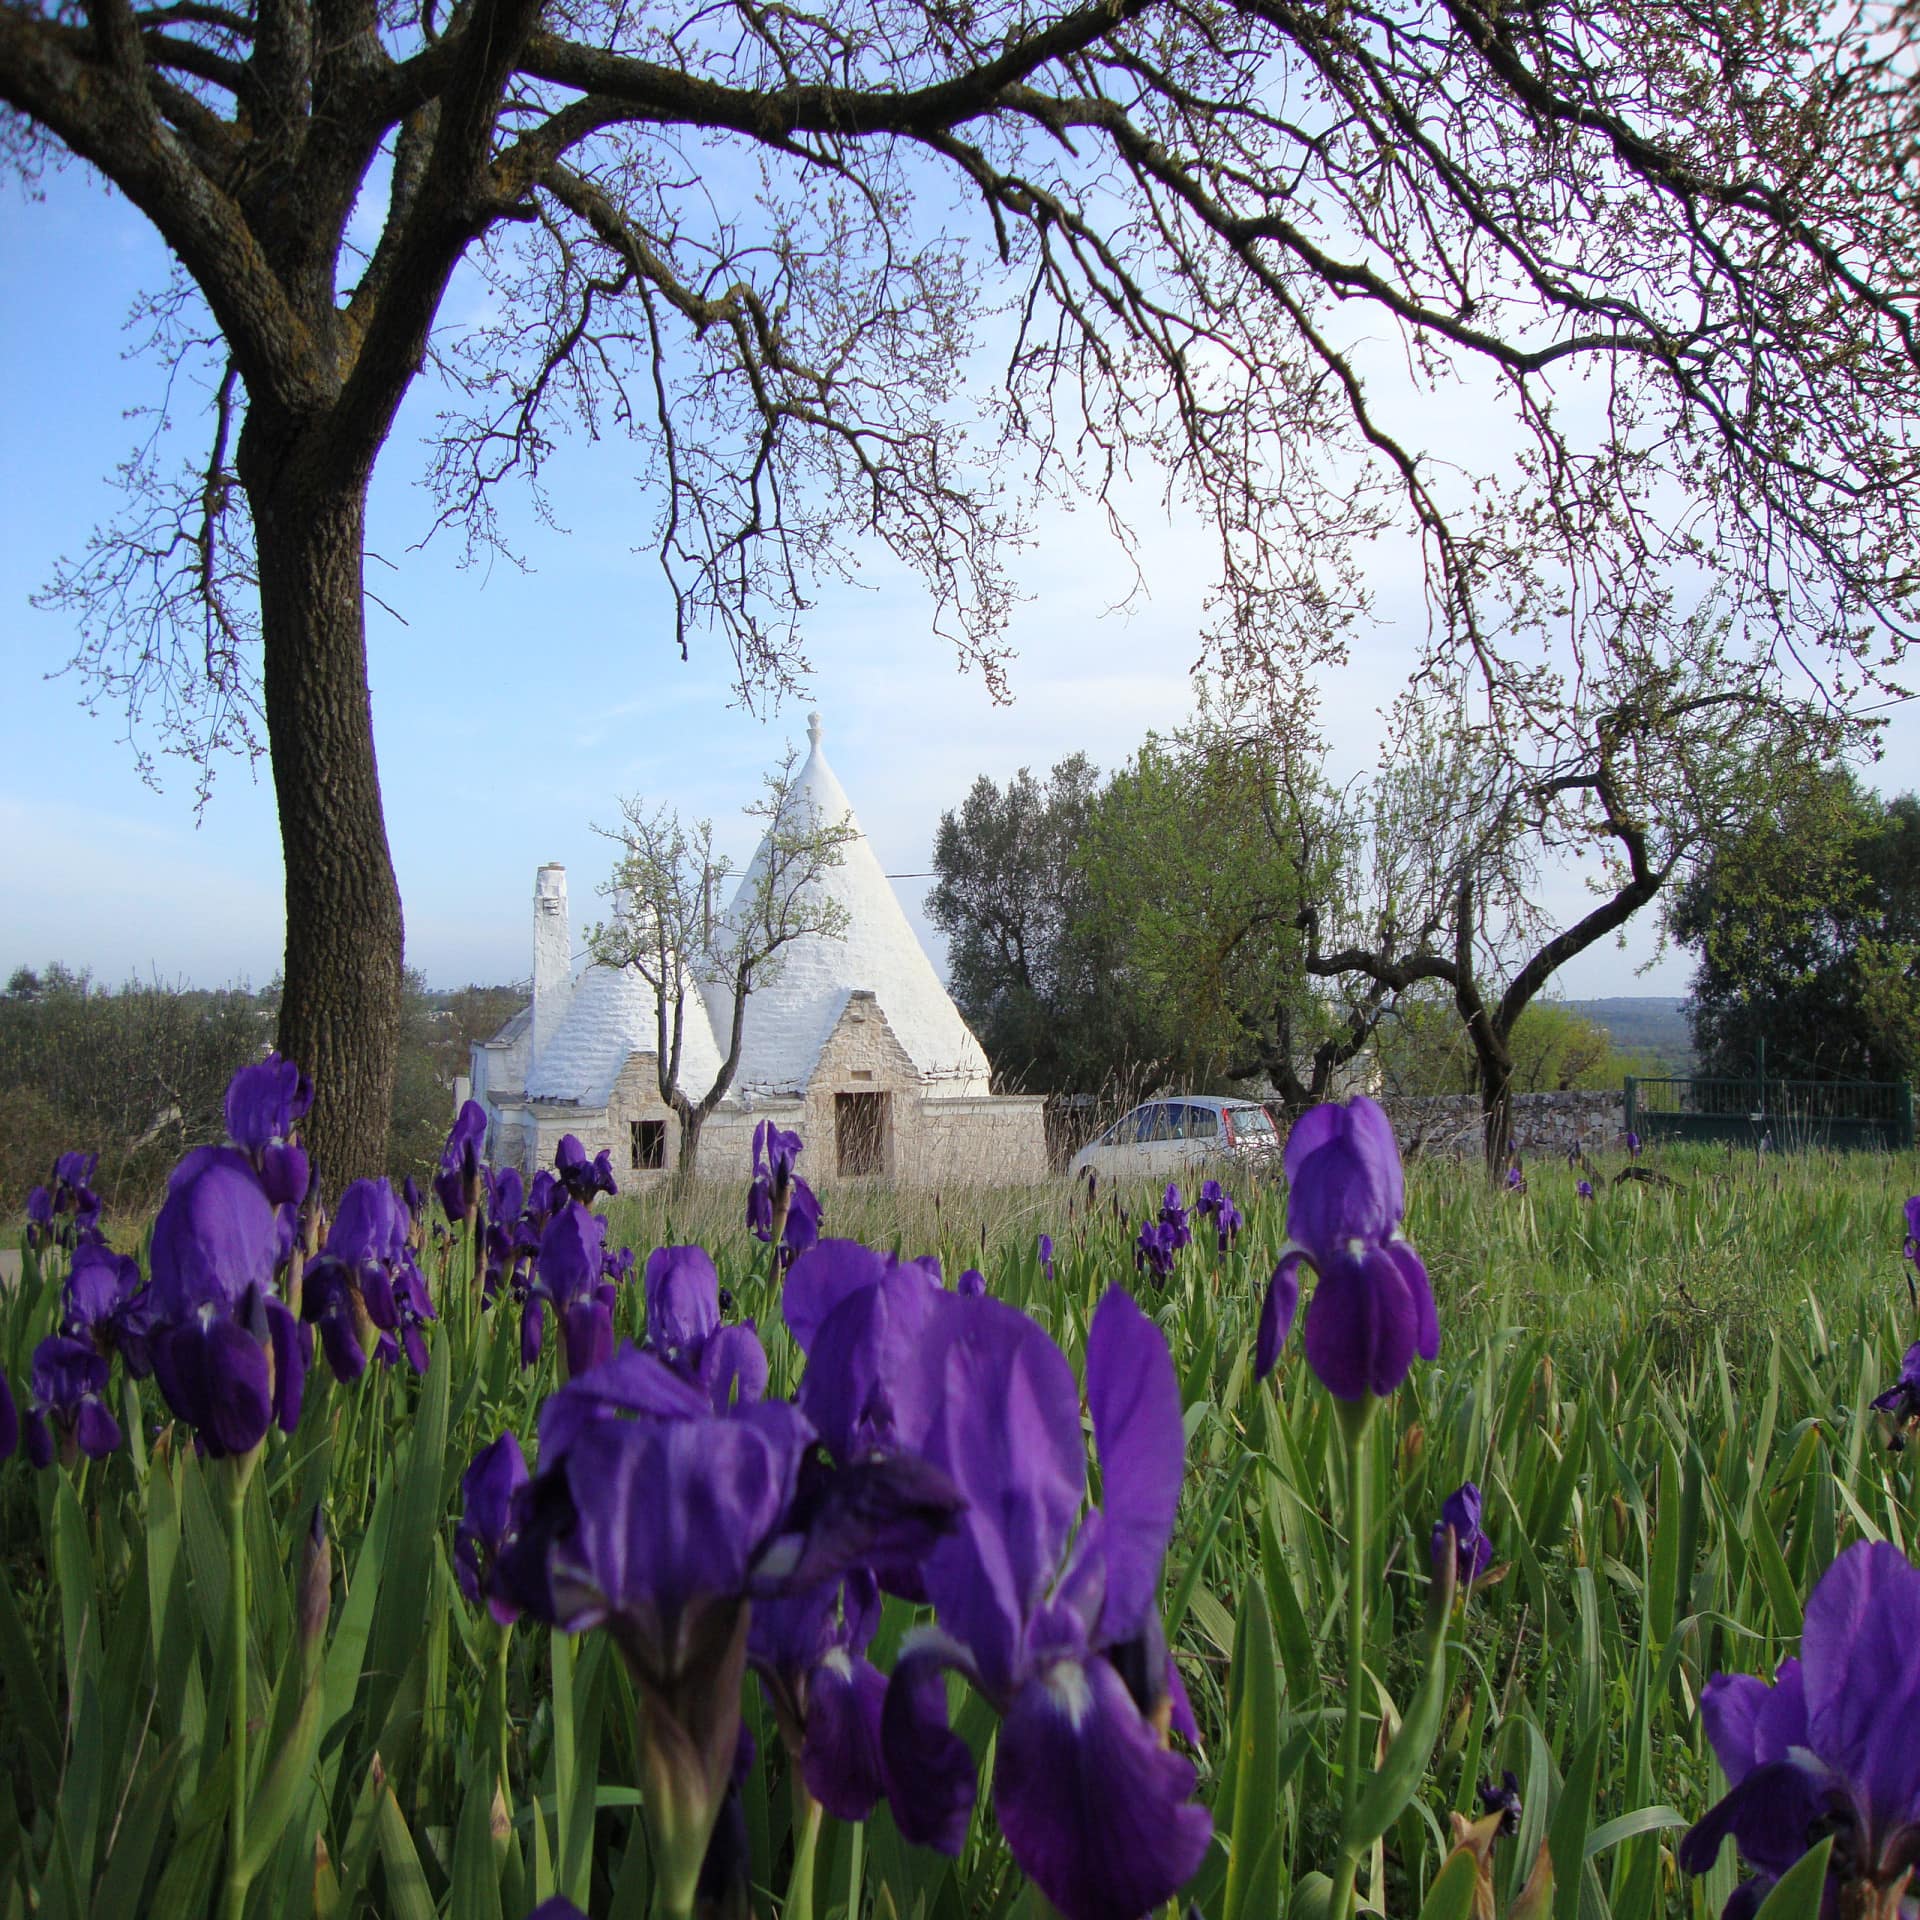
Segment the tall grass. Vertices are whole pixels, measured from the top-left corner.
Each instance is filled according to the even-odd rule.
[[[1498,1865],[1503,1904],[1547,1846],[1557,1920],[1717,1915],[1733,1882],[1732,1852],[1703,1883],[1677,1874],[1672,1844],[1720,1788],[1696,1713],[1702,1683],[1723,1667],[1766,1673],[1795,1643],[1806,1593],[1843,1545],[1865,1535],[1914,1550],[1914,1455],[1889,1453],[1869,1404],[1919,1330],[1901,1271],[1899,1205],[1920,1181],[1914,1159],[1750,1159],[1703,1153],[1661,1159],[1672,1186],[1626,1181],[1582,1203],[1569,1173],[1535,1168],[1530,1193],[1490,1192],[1471,1169],[1415,1167],[1407,1230],[1430,1266],[1444,1330],[1439,1361],[1419,1366],[1376,1424],[1363,1576],[1373,1596],[1366,1658],[1384,1727],[1407,1707],[1420,1668],[1429,1532],[1444,1496],[1466,1478],[1482,1485],[1500,1576],[1470,1596],[1453,1629],[1443,1728],[1427,1783],[1361,1872],[1375,1911],[1417,1915],[1481,1779],[1512,1769],[1526,1810]],[[471,1310],[458,1248],[443,1257],[433,1364],[425,1380],[374,1371],[354,1390],[314,1378],[298,1434],[273,1446],[248,1491],[248,1682],[256,1794],[296,1735],[302,1695],[293,1585],[310,1512],[323,1502],[336,1537],[333,1606],[310,1751],[284,1792],[249,1914],[518,1916],[557,1890],[601,1916],[644,1912],[650,1874],[635,1790],[632,1689],[601,1636],[500,1635],[458,1595],[449,1554],[464,1463],[505,1425],[531,1443],[554,1358],[523,1374],[511,1322]],[[1209,1920],[1284,1914],[1299,1883],[1334,1854],[1347,1556],[1334,1420],[1294,1341],[1267,1387],[1251,1381],[1251,1336],[1285,1220],[1279,1187],[1240,1177],[1247,1226],[1227,1256],[1198,1237],[1163,1290],[1135,1275],[1130,1241],[1158,1192],[1103,1186],[1093,1207],[1067,1182],[998,1193],[827,1188],[827,1230],[981,1269],[992,1292],[1035,1315],[1079,1365],[1092,1310],[1108,1284],[1127,1284],[1167,1333],[1186,1409],[1189,1473],[1167,1577],[1168,1632],[1201,1729],[1202,1796],[1215,1811],[1215,1847],[1189,1893]],[[126,1452],[75,1471],[0,1469],[0,1916],[206,1913],[223,1843],[226,1538],[208,1472],[168,1427],[157,1395],[125,1387]],[[997,1835],[988,1792],[957,1862],[904,1846],[883,1808],[862,1828],[828,1825],[812,1869],[812,1912],[892,1919],[1011,1915],[1031,1899]],[[768,1344],[776,1393],[798,1376],[763,1250],[744,1234],[738,1187],[615,1202],[612,1237],[644,1251],[667,1237],[702,1240]],[[761,1760],[746,1789],[762,1909],[787,1899],[794,1844],[778,1737],[749,1689]],[[19,1389],[33,1345],[57,1317],[57,1272],[33,1264],[0,1309],[0,1362]],[[970,1700],[955,1723],[991,1771],[992,1716]],[[883,1666],[910,1613],[891,1601],[878,1652]],[[640,1331],[636,1286],[622,1290],[620,1331]],[[1056,1248],[1051,1281],[1035,1251],[1042,1231]],[[492,1790],[503,1742],[510,1791]]]

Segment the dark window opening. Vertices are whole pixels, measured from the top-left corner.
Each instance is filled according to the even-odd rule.
[[[835,1096],[837,1165],[842,1176],[878,1175],[885,1172],[885,1147],[890,1096],[885,1093],[840,1093]]]
[[[666,1124],[663,1120],[637,1120],[630,1123],[630,1165],[635,1170],[663,1170],[665,1166]]]

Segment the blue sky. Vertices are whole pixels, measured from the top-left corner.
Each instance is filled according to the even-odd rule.
[[[394,611],[368,610],[377,747],[413,962],[437,985],[524,976],[533,869],[550,858],[568,865],[576,926],[591,917],[612,849],[592,831],[631,793],[712,817],[741,857],[753,838],[737,811],[818,705],[834,765],[889,872],[924,873],[937,821],[981,771],[1000,779],[1082,748],[1107,767],[1191,709],[1188,675],[1209,567],[1201,535],[1148,513],[1139,528],[1149,593],[1128,615],[1107,612],[1120,568],[1093,514],[1049,516],[1022,567],[1010,706],[995,707],[978,676],[960,675],[912,582],[872,565],[872,590],[830,592],[810,619],[806,645],[816,670],[809,696],[764,720],[729,705],[730,661],[720,641],[696,639],[692,663],[680,663],[646,537],[650,514],[623,442],[566,442],[548,470],[563,534],[514,511],[531,570],[460,571],[451,541],[414,551],[430,516],[418,479],[432,396],[416,395],[381,463],[371,511],[369,584]],[[126,313],[137,292],[164,279],[166,253],[139,215],[77,167],[48,179],[43,202],[9,188],[0,202],[0,360],[6,371],[8,430],[0,444],[0,650],[7,696],[0,708],[0,969],[59,958],[113,981],[135,974],[206,984],[266,980],[280,965],[282,873],[267,769],[228,763],[199,822],[187,769],[163,764],[158,795],[139,779],[117,712],[85,713],[77,680],[57,674],[74,647],[69,617],[27,605],[59,554],[75,552],[116,503],[110,478],[137,431],[126,412],[154,398],[157,368],[127,355]],[[1409,640],[1387,627],[1358,636],[1351,666],[1325,690],[1338,772],[1366,766],[1383,705],[1404,675]],[[1684,960],[1636,974],[1652,950],[1651,927],[1566,969],[1568,994],[1683,991]],[[1903,722],[1881,779],[1920,763],[1920,723]],[[1381,553],[1410,621],[1412,554]],[[918,925],[925,880],[897,883]],[[1552,896],[1579,911],[1578,883],[1564,877]]]

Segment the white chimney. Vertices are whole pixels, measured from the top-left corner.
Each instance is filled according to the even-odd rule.
[[[529,1065],[538,1060],[551,1040],[566,1011],[571,989],[571,944],[565,867],[558,863],[547,863],[537,870],[534,898],[532,1028]]]

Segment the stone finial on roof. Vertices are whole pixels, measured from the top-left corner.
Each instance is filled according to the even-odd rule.
[[[817,710],[810,714],[808,722],[808,735],[811,749],[818,751],[823,735],[823,721],[821,715]]]

